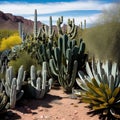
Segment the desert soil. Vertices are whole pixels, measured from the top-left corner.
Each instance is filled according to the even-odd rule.
[[[89,110],[86,106],[87,106],[86,104],[82,103],[80,103],[80,99],[71,99],[70,95],[63,92],[64,91],[60,88],[61,89],[53,89],[46,95],[44,99],[40,100],[27,99],[23,99],[16,107],[14,110],[10,110],[0,117],[0,120],[99,120],[99,118],[97,115],[93,116],[92,116],[88,114]]]

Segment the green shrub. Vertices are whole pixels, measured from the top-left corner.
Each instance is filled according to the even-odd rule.
[[[25,70],[27,75],[29,75],[30,71],[30,69],[31,65],[35,65],[38,69],[41,69],[41,66],[37,64],[37,61],[35,59],[31,58],[31,56],[25,52],[21,52],[19,55],[19,57],[15,60],[11,60],[9,63],[9,65],[13,66],[15,75],[17,75],[17,72],[20,66],[23,65],[24,66],[24,70]]]

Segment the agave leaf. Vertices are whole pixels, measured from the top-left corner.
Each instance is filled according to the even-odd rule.
[[[106,98],[109,100],[112,96],[112,92],[108,85],[109,84],[105,84],[105,88]]]
[[[98,88],[91,83],[89,82],[88,81],[87,85],[93,92],[99,95],[99,96],[106,97],[104,92],[102,92],[100,88]]]
[[[104,84],[108,84],[109,83],[107,77],[107,75],[105,74],[103,74],[102,77],[103,80],[102,80]]]
[[[120,72],[118,72],[118,74],[115,80],[115,87],[120,87]]]
[[[83,72],[82,71],[78,71],[78,75],[83,83],[85,83],[85,76]]]
[[[95,100],[91,100],[91,103],[96,106],[97,104],[97,107],[100,103],[100,102]]]
[[[112,92],[114,89],[114,77],[111,75],[108,76],[109,83],[109,87]]]
[[[95,78],[94,79],[93,77],[92,82],[94,85],[94,86],[99,87],[99,86]]]
[[[108,78],[109,74],[110,76],[111,70],[111,65],[109,60],[106,60],[105,64],[104,62],[102,66],[103,67],[105,72]]]
[[[92,59],[92,70],[94,77],[97,73],[97,70],[94,59]]]
[[[100,106],[93,106],[93,110],[95,111],[107,108],[107,106],[103,104],[98,105]]]
[[[96,74],[95,77],[96,80],[99,85],[100,85],[101,81],[102,82],[101,78],[99,74]]]
[[[113,97],[111,98],[110,98],[108,102],[111,106],[112,103],[113,105],[115,101],[115,98]]]
[[[93,75],[89,65],[87,61],[86,63],[86,69],[87,73],[92,80],[93,76]]]
[[[113,97],[116,97],[120,92],[120,88],[118,87],[116,88],[115,88],[112,94]]]
[[[100,76],[101,78],[102,76],[102,69],[100,60],[98,60],[97,65],[97,71]]]
[[[85,82],[83,84],[83,81],[81,79],[77,78],[76,79],[77,84],[83,89],[83,90],[88,91],[88,88]]]
[[[115,78],[114,79],[116,78],[117,67],[117,63],[115,62],[113,62],[112,65],[111,75]]]
[[[88,97],[92,100],[92,99],[95,100],[97,99],[97,96],[93,95],[92,94],[87,92],[86,95]]]
[[[85,95],[83,98],[83,95],[81,100],[82,102],[91,104],[91,99],[89,97],[85,97]]]
[[[100,101],[98,102],[106,102],[106,98],[102,97],[99,97],[96,99]]]

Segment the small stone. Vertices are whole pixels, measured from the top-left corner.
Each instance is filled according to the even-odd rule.
[[[74,104],[74,107],[78,107],[78,105],[76,104]]]
[[[60,117],[56,116],[56,120],[57,119]]]
[[[39,112],[43,111],[43,108],[41,108],[40,107]]]
[[[70,103],[70,105],[74,105],[74,103]]]
[[[74,114],[78,114],[78,111],[76,110],[75,109]]]
[[[44,117],[44,115],[41,115],[40,118],[43,119]]]

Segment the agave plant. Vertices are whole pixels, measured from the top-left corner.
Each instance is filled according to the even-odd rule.
[[[102,115],[104,115],[108,116],[109,113],[115,117],[120,118],[120,116],[115,113],[120,107],[120,73],[118,70],[117,63],[115,62],[108,61],[108,60],[104,62],[99,61],[99,59],[96,63],[93,59],[92,64],[91,68],[88,62],[86,62],[86,71],[88,75],[86,75],[81,71],[78,72],[80,79],[76,79],[76,80],[78,84],[81,88],[83,92],[79,92],[81,93],[82,101],[89,104],[92,109],[93,112],[102,112]]]

